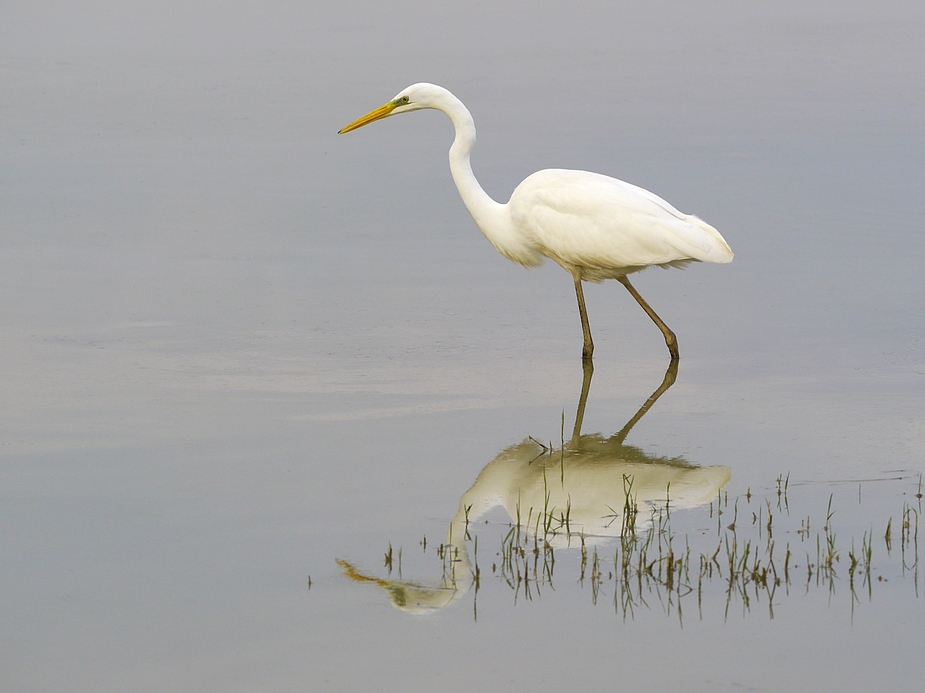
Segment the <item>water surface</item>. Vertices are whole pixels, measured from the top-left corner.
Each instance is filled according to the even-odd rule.
[[[0,583],[3,690],[504,690],[632,686],[693,691],[899,688],[921,680],[922,575],[900,526],[915,527],[925,455],[925,300],[921,200],[925,197],[924,12],[917,2],[778,4],[771,10],[710,1],[689,9],[667,2],[615,9],[607,2],[552,8],[353,3],[320,9],[285,2],[201,7],[162,1],[141,9],[86,1],[1,9],[0,194]],[[718,469],[716,501],[669,505],[673,548],[689,547],[693,564],[732,536],[774,558],[780,585],[734,592],[717,576],[692,591],[642,584],[646,600],[627,614],[622,583],[589,565],[617,565],[623,534],[591,523],[583,555],[582,531],[547,534],[497,503],[467,526],[458,516],[494,464],[523,450],[532,489],[569,468],[529,439],[558,450],[571,431],[582,388],[581,334],[570,278],[554,265],[527,272],[500,257],[473,227],[445,165],[452,128],[439,113],[407,114],[338,138],[337,129],[421,79],[445,85],[466,102],[480,127],[473,167],[489,194],[503,200],[524,176],[547,165],[592,169],[640,184],[719,228],[737,254],[732,265],[643,272],[635,285],[678,335],[682,357],[676,380],[618,442],[621,431],[664,380],[668,360],[661,335],[614,281],[586,289],[597,350],[581,434],[620,448],[609,472],[623,480],[620,464],[662,464],[690,475]],[[478,590],[461,568],[442,608],[396,609],[385,584],[447,589],[444,545],[479,562]],[[519,583],[501,563],[507,536],[518,527],[530,551],[549,540],[556,569]],[[827,525],[835,536],[834,576],[818,571]],[[849,572],[850,558],[870,546],[870,563]],[[788,545],[798,569],[779,575]],[[350,580],[339,559],[370,580]],[[774,517],[773,555],[764,527]]]

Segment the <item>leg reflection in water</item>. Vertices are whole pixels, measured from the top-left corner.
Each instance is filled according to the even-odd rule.
[[[581,433],[593,371],[591,361],[584,360],[581,392],[571,440],[559,450],[544,449],[532,437],[503,450],[483,468],[471,487],[462,496],[443,551],[444,567],[442,579],[434,586],[369,577],[345,561],[338,561],[347,578],[383,587],[396,607],[416,614],[443,608],[467,593],[478,576],[467,551],[469,524],[499,506],[503,507],[516,531],[541,540],[544,545],[555,549],[600,544],[649,529],[655,508],[687,509],[710,502],[730,479],[731,472],[727,466],[700,467],[680,457],[657,456],[624,442],[634,426],[677,379],[678,360],[672,360],[659,386],[622,428],[611,436]]]
[[[678,360],[671,360],[662,382],[635,414],[614,437],[622,443],[632,428],[654,404],[676,381],[678,370]],[[583,361],[583,381],[571,440],[568,448],[577,448],[580,442],[580,430],[582,425],[593,373],[593,365],[591,361]]]

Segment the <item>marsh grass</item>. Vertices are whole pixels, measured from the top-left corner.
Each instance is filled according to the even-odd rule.
[[[760,604],[773,619],[775,606],[788,596],[803,595],[820,588],[833,597],[846,590],[852,606],[872,600],[875,583],[900,577],[911,583],[917,598],[922,581],[918,536],[921,498],[915,493],[916,502],[904,501],[897,518],[900,529],[900,559],[898,567],[892,559],[892,515],[883,520],[886,530],[881,541],[876,541],[871,519],[866,520],[869,529],[844,539],[838,525],[839,510],[835,493],[830,493],[822,512],[794,513],[798,521],[792,519],[788,477],[778,477],[774,494],[763,498],[749,490],[745,496],[732,499],[723,491],[705,512],[717,520],[714,531],[691,530],[704,511],[672,512],[670,499],[661,506],[642,509],[634,501],[631,478],[624,478],[626,503],[620,514],[621,532],[610,557],[602,555],[603,546],[588,547],[586,537],[579,536],[578,586],[590,588],[591,603],[598,604],[607,593],[616,612],[625,618],[632,618],[638,609],[659,607],[682,618],[684,603],[694,602],[701,618],[706,604],[714,604],[720,595],[725,619],[738,608],[744,615]],[[528,539],[544,549],[533,557],[550,563],[543,570],[519,571],[526,583],[552,583],[554,561],[561,550],[553,550],[549,531]],[[510,584],[509,568],[514,567],[520,548],[514,540],[501,547],[508,559],[502,562],[501,577]],[[740,503],[748,511],[749,521],[740,517]],[[648,510],[649,516],[641,529],[640,516]],[[860,493],[857,506],[863,506]],[[525,593],[532,585],[524,584]]]
[[[752,487],[736,498],[721,490],[707,507],[683,510],[673,509],[668,488],[663,504],[639,506],[633,491],[634,478],[623,476],[625,505],[608,509],[619,532],[616,537],[591,537],[571,528],[570,508],[551,508],[548,490],[543,508],[517,506],[514,521],[469,523],[467,511],[464,528],[435,549],[443,567],[442,583],[473,594],[473,613],[477,618],[480,589],[500,587],[510,593],[515,604],[533,601],[565,588],[587,592],[593,606],[609,605],[622,619],[632,619],[642,610],[660,610],[682,622],[690,612],[702,619],[710,612],[721,612],[724,619],[760,611],[772,619],[782,603],[820,591],[833,606],[848,597],[852,615],[857,606],[872,603],[877,586],[893,581],[909,585],[916,599],[924,585],[918,536],[922,502],[920,486],[910,485],[908,477],[877,484],[877,493],[842,492],[843,486],[820,498],[818,485],[800,484],[796,499],[788,476],[781,476],[764,493]],[[479,545],[498,540],[489,571],[479,568]],[[401,572],[401,550],[389,546],[384,558],[387,571]],[[901,503],[893,513],[885,511],[890,497]],[[560,483],[559,473],[545,483]],[[426,555],[428,546],[426,539],[420,543]]]

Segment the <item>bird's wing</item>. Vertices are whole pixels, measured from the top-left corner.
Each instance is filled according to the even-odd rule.
[[[681,213],[666,201],[644,189],[606,176],[587,172],[551,169],[532,174],[516,189],[509,204],[514,222],[531,240],[539,252],[555,260],[579,267],[604,270],[672,263],[685,260],[728,262],[733,257],[729,247],[715,229],[695,217]]]

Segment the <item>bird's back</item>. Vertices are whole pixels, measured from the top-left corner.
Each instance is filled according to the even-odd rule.
[[[585,280],[596,281],[615,277],[653,265],[682,266],[692,261],[724,263],[732,261],[733,253],[718,231],[695,216],[683,214],[657,195],[631,184],[602,175],[583,171],[548,169],[532,174],[515,189],[508,206],[513,223],[536,252],[552,259],[567,269],[577,268]]]

